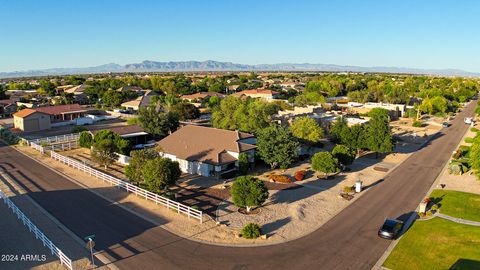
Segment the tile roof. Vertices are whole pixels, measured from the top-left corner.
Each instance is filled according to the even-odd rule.
[[[222,93],[212,92],[199,92],[189,95],[182,95],[181,98],[183,99],[187,99],[191,100],[196,99],[202,99],[208,97],[217,96],[222,98],[226,95],[220,94]]]
[[[19,117],[26,117],[36,112],[38,112],[51,115],[56,115],[68,113],[81,112],[85,112],[89,110],[84,109],[78,104],[67,104],[69,105],[64,105],[52,106],[35,108],[29,109],[31,108],[24,109],[14,114],[14,116]]]
[[[253,89],[249,90],[244,90],[236,93],[230,94],[233,96],[238,96],[247,95],[245,96],[254,95],[274,95],[278,94],[278,92],[270,90],[262,89]]]
[[[121,136],[137,133],[140,133],[145,132],[144,129],[139,126],[134,124],[134,125],[117,126],[109,128],[108,129],[115,133],[119,134]],[[95,134],[100,131],[105,129],[98,129],[94,130],[91,130],[92,133]]]
[[[18,117],[23,118],[28,116],[32,114],[37,112],[36,110],[27,108],[25,109],[23,109],[13,114],[14,117]]]
[[[170,135],[163,139],[158,143],[165,153],[171,154],[181,159],[192,161],[199,161],[214,165],[230,163],[238,160],[227,152],[227,151],[238,153],[244,152],[251,149],[256,149],[255,145],[250,144],[238,141],[240,140],[255,137],[252,134],[200,126],[186,125]]]
[[[52,115],[56,115],[68,113],[81,112],[86,112],[87,110],[83,108],[78,104],[69,104],[65,105],[51,106],[35,108],[34,110]]]

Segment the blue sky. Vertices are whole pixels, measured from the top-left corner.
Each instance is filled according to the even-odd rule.
[[[134,1],[108,0],[56,1],[0,0],[0,36],[0,71],[7,71],[59,67],[84,67],[110,63],[126,64],[144,61],[213,60],[250,64],[292,62],[299,63],[303,62],[363,66],[388,66],[430,68],[458,68],[480,73],[480,28],[480,1],[433,1],[427,0],[407,1],[369,0],[357,1],[324,1],[210,0]]]

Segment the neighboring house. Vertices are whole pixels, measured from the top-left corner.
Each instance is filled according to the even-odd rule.
[[[240,85],[229,85],[227,88],[228,91],[231,92],[235,92],[239,89]]]
[[[159,142],[158,144],[161,149],[163,156],[179,162],[182,172],[193,174],[198,174],[204,176],[220,176],[225,173],[236,170],[239,166],[238,159],[240,153],[245,153],[248,155],[250,162],[253,162],[255,151],[256,138],[252,134],[200,126],[188,125],[181,128]]]
[[[251,90],[246,90],[231,94],[231,96],[242,97],[261,98],[267,100],[271,100],[276,99],[279,94],[278,92],[270,90],[262,89],[253,89]]]
[[[109,128],[108,129],[117,134],[122,138],[130,141],[131,145],[133,146],[141,144],[147,144],[151,139],[152,141],[152,135],[144,131],[144,129],[139,126],[134,124],[134,125],[117,126]],[[97,130],[92,130],[89,132],[93,135],[94,135],[99,131],[103,129],[99,129]]]
[[[65,93],[69,93],[74,95],[74,102],[80,104],[86,104],[89,102],[87,94],[84,93],[85,90],[90,86],[85,84],[81,84],[83,85],[80,85],[65,89],[64,92]]]
[[[215,92],[199,92],[189,95],[183,95],[180,97],[182,100],[186,100],[190,102],[197,100],[201,100],[207,98],[209,98],[215,96],[222,98],[226,97],[223,94]]]
[[[0,100],[0,117],[8,117],[12,115],[12,114],[16,112],[17,108],[16,102],[13,100],[8,99],[6,100]]]
[[[125,87],[121,87],[116,91],[123,92],[128,91],[132,91],[138,93],[138,94],[142,94],[143,90],[144,91],[141,87],[135,86],[123,86]]]
[[[78,118],[84,117],[88,110],[84,109],[78,104],[70,104],[68,105],[51,106],[45,107],[33,108],[29,108],[21,110],[13,115],[14,119],[14,126],[19,129],[25,132],[31,132],[44,130],[52,128],[52,124],[62,122],[66,122],[74,120]]]
[[[132,111],[137,111],[141,109],[139,108],[147,107],[150,103],[152,95],[152,91],[150,90],[146,90],[148,91],[145,91],[144,95],[138,97],[134,100],[128,101],[121,104],[122,107],[125,107],[125,109],[134,112]]]
[[[280,86],[284,89],[289,89],[287,88],[294,89],[297,84],[298,83],[292,82],[283,82],[279,84],[281,85]]]

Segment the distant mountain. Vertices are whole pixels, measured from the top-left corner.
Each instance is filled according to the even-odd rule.
[[[395,67],[371,67],[349,66],[326,64],[318,64],[302,63],[298,64],[292,63],[266,64],[250,65],[208,60],[206,61],[180,61],[168,62],[146,61],[139,63],[128,64],[123,66],[113,63],[93,67],[79,68],[53,68],[49,69],[7,72],[0,72],[0,78],[26,77],[35,76],[57,75],[78,74],[87,74],[117,72],[175,72],[198,71],[315,71],[338,72],[364,72],[387,73],[423,74],[434,75],[463,76],[480,76],[480,73],[474,73],[456,69],[423,69]]]

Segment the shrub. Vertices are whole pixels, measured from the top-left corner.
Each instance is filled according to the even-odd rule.
[[[355,190],[353,186],[344,186],[343,188],[343,192],[348,194],[349,193],[353,192]]]
[[[284,183],[292,183],[292,181],[290,177],[286,175],[271,175],[270,174],[269,179],[275,182]]]
[[[439,210],[438,209],[438,205],[436,204],[435,204],[431,206],[430,210],[435,211]]]
[[[465,142],[468,143],[473,143],[474,139],[470,137],[466,137],[468,138],[465,138]]]
[[[20,138],[14,134],[8,129],[5,128],[0,125],[0,138],[2,139],[9,144],[16,144],[19,142]]]
[[[418,121],[414,121],[412,125],[414,127],[422,127],[422,122]]]
[[[469,130],[472,132],[477,132],[480,130],[478,129],[474,127],[473,127]]]
[[[242,237],[246,238],[247,239],[254,239],[258,238],[261,234],[261,229],[259,225],[254,223],[248,223],[242,228],[241,233]]]
[[[305,170],[303,170],[295,172],[294,177],[296,181],[300,181],[304,179],[306,172]]]
[[[71,129],[71,133],[79,133],[84,131],[88,131],[87,130],[85,127],[81,126],[76,126]]]
[[[418,212],[419,217],[423,218],[424,216],[425,218],[425,213],[421,212]]]

